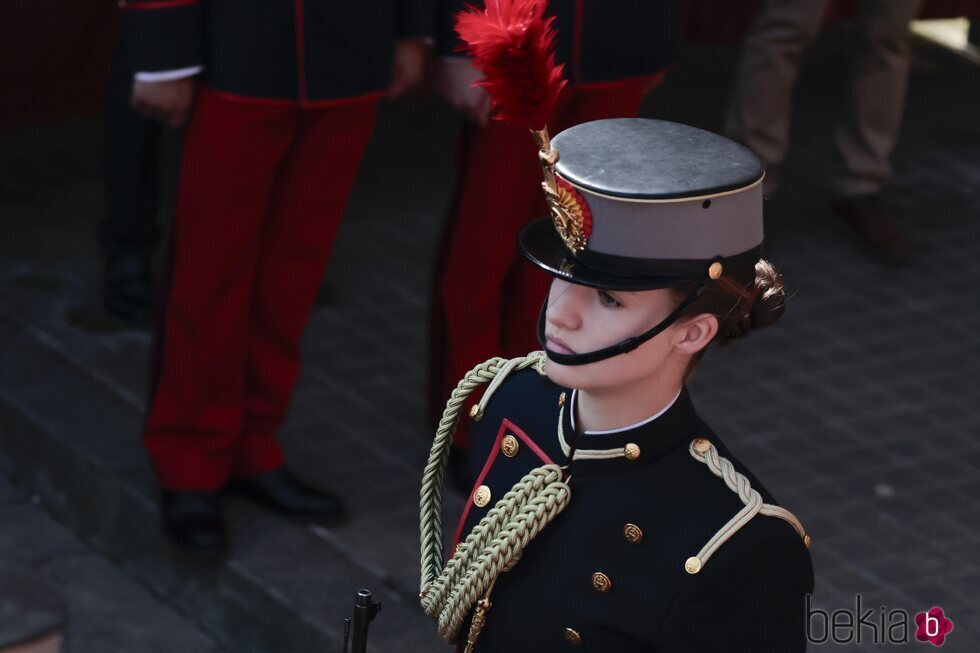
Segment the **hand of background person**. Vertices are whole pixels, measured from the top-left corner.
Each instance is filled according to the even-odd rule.
[[[489,121],[492,107],[489,94],[482,88],[473,86],[473,83],[482,78],[483,74],[473,66],[470,60],[464,57],[446,57],[440,60],[437,75],[437,82],[440,93],[451,105],[470,119],[484,127]]]
[[[399,41],[396,45],[392,82],[388,91],[388,97],[395,98],[402,95],[420,82],[424,75],[429,51],[431,46],[423,39],[407,39]]]
[[[134,81],[130,104],[134,110],[147,116],[160,121],[175,129],[181,127],[187,120],[193,100],[194,90],[194,81],[192,77],[174,80],[154,82]]]

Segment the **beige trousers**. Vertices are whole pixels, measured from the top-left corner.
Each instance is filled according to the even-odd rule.
[[[910,53],[909,22],[917,12],[922,0],[858,0],[856,18],[859,41],[852,60],[850,96],[836,128],[836,145],[844,168],[830,179],[833,190],[842,197],[876,193],[891,173],[889,158],[899,131],[906,93]],[[753,149],[770,169],[784,160],[789,138],[792,94],[801,52],[818,33],[828,0],[766,0],[746,37],[725,124],[725,134]]]

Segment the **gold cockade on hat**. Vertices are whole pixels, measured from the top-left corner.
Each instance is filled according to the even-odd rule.
[[[559,158],[558,152],[551,144],[547,128],[531,131],[539,148],[539,161],[544,179],[542,186],[554,227],[568,249],[574,253],[581,252],[586,248],[592,225],[592,215],[587,203],[573,187],[555,174],[555,167]]]

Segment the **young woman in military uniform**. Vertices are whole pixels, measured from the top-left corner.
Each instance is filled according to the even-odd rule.
[[[684,381],[710,344],[725,345],[777,320],[785,306],[782,280],[762,258],[762,165],[749,150],[721,136],[680,124],[642,119],[614,119],[577,125],[542,145],[546,188],[553,217],[532,223],[521,233],[519,248],[532,263],[555,277],[537,325],[543,351],[513,360],[492,359],[467,374],[450,399],[425,472],[422,491],[422,603],[445,639],[475,651],[532,651],[789,652],[805,650],[805,596],[814,589],[808,537],[797,519],[783,508],[698,415]],[[482,395],[469,414],[473,435],[471,464],[475,482],[457,527],[451,559],[442,563],[441,484],[453,426],[468,395],[480,387]]]

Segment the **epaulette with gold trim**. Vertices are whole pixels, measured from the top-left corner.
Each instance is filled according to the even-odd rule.
[[[697,555],[689,557],[684,564],[685,570],[690,574],[697,574],[707,562],[714,552],[757,514],[762,514],[780,518],[790,523],[802,539],[808,549],[812,540],[798,519],[788,510],[779,506],[764,503],[759,492],[752,488],[748,479],[734,468],[731,462],[719,454],[715,446],[706,438],[696,438],[689,444],[689,453],[697,460],[704,463],[713,474],[723,479],[728,487],[737,494],[745,506],[708,541]]]

